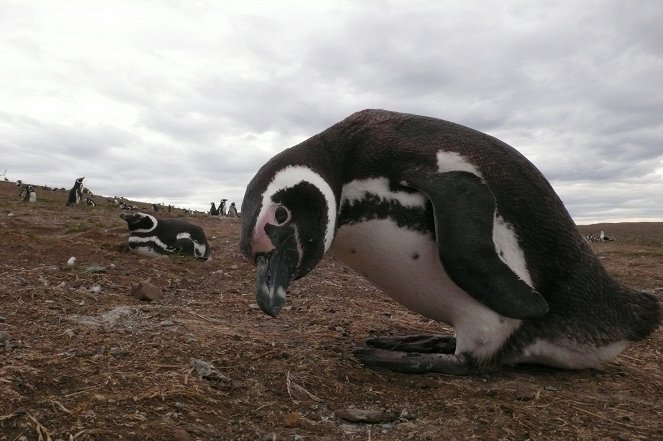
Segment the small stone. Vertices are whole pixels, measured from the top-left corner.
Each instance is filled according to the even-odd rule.
[[[86,268],[85,271],[89,273],[106,273],[107,271],[105,267],[97,265],[93,265]]]
[[[100,293],[102,289],[100,285],[96,284],[89,288],[89,290],[90,292],[95,293]]]
[[[296,428],[300,427],[302,419],[302,415],[296,412],[294,412],[287,415],[284,422],[284,427],[291,428]]]
[[[159,326],[164,327],[174,326],[175,324],[173,321],[169,320],[164,320],[159,323]]]
[[[127,351],[121,348],[114,347],[110,349],[109,353],[115,357],[122,357],[127,355],[128,353]]]
[[[249,309],[256,310],[260,309],[259,305],[256,303],[252,303],[248,305]]]
[[[0,345],[4,345],[6,351],[10,351],[13,348],[12,339],[9,334],[3,331],[0,331]]]
[[[76,264],[76,257],[73,257],[73,256],[69,258],[67,262],[67,266],[72,267]]]
[[[1,316],[0,317],[0,323],[5,323],[6,321],[5,317]]]
[[[13,217],[14,215],[15,214],[11,212],[6,215],[9,217]]]
[[[146,282],[139,282],[139,283],[131,287],[130,295],[140,300],[153,301],[158,299],[162,297],[163,293],[162,289],[156,286],[150,284]]]
[[[384,423],[395,421],[398,417],[395,413],[383,410],[357,409],[350,408],[346,409],[340,409],[335,412],[336,417],[352,422],[375,424]]]
[[[174,441],[191,441],[192,439],[191,435],[185,430],[180,428],[177,428],[173,433],[173,437]]]

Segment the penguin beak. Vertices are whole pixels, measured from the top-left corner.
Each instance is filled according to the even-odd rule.
[[[282,253],[278,252],[274,252],[267,255],[261,255],[256,258],[257,274],[257,302],[262,311],[275,318],[280,312],[286,302],[286,291],[290,280],[289,267],[286,256]]]
[[[262,311],[271,316],[275,317],[279,314],[286,302],[286,293],[289,283],[293,278],[299,262],[299,253],[293,236],[290,236],[278,246],[268,253],[258,254],[256,257],[257,277],[256,296],[257,302]]]

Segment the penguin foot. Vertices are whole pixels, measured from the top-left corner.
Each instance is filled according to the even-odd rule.
[[[440,354],[403,352],[379,349],[361,348],[353,352],[354,357],[363,364],[372,368],[381,368],[406,373],[440,373],[459,376],[475,374],[476,370],[470,362],[465,357],[451,354]]]
[[[374,348],[405,352],[430,353],[453,354],[456,348],[456,339],[452,336],[426,335],[412,335],[408,336],[395,336],[379,337],[366,340],[367,345]]]

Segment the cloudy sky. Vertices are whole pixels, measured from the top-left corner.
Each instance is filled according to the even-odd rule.
[[[549,178],[577,222],[663,219],[663,1],[471,1],[461,0],[237,1],[119,1],[14,1],[0,0],[0,170],[11,180],[69,188],[76,177],[86,176],[86,185],[98,195],[118,195],[203,210],[223,197],[240,204],[244,189],[259,166],[276,153],[319,132],[359,109],[379,108],[426,115],[457,122],[496,136],[520,150]]]

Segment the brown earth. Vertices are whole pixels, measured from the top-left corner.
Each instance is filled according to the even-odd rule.
[[[458,378],[440,375],[408,375],[367,369],[352,359],[350,352],[371,335],[446,332],[450,329],[405,310],[339,262],[326,258],[311,275],[291,286],[289,307],[275,320],[254,307],[254,271],[237,252],[239,221],[197,214],[186,217],[205,228],[214,252],[208,263],[177,256],[148,259],[127,252],[128,231],[119,211],[97,196],[98,207],[65,207],[66,191],[50,192],[39,187],[37,204],[19,203],[15,184],[0,182],[0,440],[322,440],[663,440],[663,330],[634,346],[602,369],[577,372],[529,367],[509,369],[497,374]],[[609,271],[618,279],[637,288],[663,293],[663,223],[584,226],[580,230],[597,235],[602,228],[617,241],[592,244]],[[341,419],[339,409],[379,410],[388,421],[375,424],[354,423]],[[132,286],[143,280],[163,288],[164,296],[151,303],[128,296]],[[69,257],[77,257],[74,267],[67,266]],[[151,213],[151,204],[138,204]],[[100,265],[106,272],[89,271]]]

